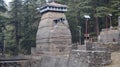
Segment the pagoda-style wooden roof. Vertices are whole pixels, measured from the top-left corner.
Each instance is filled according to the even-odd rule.
[[[67,10],[67,5],[63,5],[55,2],[49,2],[51,3],[47,3],[40,8],[40,13],[43,13],[47,11],[53,11],[62,12],[66,12]]]

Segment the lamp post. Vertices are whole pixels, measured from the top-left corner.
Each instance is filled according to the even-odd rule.
[[[99,36],[99,28],[98,17],[96,17],[96,28],[97,36]]]
[[[84,15],[84,18],[86,18],[85,26],[86,28],[85,33],[84,37],[85,35],[86,41],[88,36],[89,38],[88,29],[88,21],[90,18],[90,16],[88,15]]]
[[[120,16],[118,16],[118,27],[120,27]]]
[[[112,18],[111,20],[112,14],[108,14],[110,21],[110,28],[112,28]]]

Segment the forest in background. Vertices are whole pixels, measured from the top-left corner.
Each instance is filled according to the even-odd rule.
[[[4,47],[2,46],[5,45],[5,49],[4,52],[9,55],[18,55],[18,53],[25,54],[30,54],[31,50],[31,47],[35,47],[36,45],[36,34],[37,30],[41,15],[37,9],[37,8],[43,6],[41,5],[45,4],[45,0],[13,0],[13,2],[10,2],[10,6],[9,11],[7,7],[8,7],[4,1],[5,0],[0,0],[0,47]],[[82,42],[84,40],[85,24],[86,18],[85,20],[84,15],[88,15],[92,18],[89,19],[88,25],[88,29],[91,37],[99,35],[96,33],[98,32],[97,30],[101,31],[102,28],[106,28],[106,20],[107,18],[108,26],[109,28],[110,24],[109,18],[109,14],[112,14],[111,19],[112,17],[112,24],[113,26],[117,26],[118,24],[118,16],[120,16],[120,1],[118,0],[54,0],[59,3],[68,5],[68,11],[66,14],[68,22],[69,22],[70,28],[72,35],[72,42],[75,43],[79,42],[79,39],[82,38]],[[78,26],[81,26],[81,36],[79,35],[80,33],[80,27]],[[99,29],[96,27],[99,26]]]

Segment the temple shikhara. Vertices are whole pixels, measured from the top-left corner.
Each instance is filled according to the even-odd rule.
[[[36,53],[37,54],[50,54],[54,55],[52,54],[56,55],[59,54],[68,53],[71,43],[71,31],[70,33],[68,22],[64,13],[67,11],[67,6],[65,5],[60,4],[53,2],[49,2],[51,3],[48,3],[40,8],[40,10],[39,10],[42,15],[41,20],[39,24],[39,25],[36,38],[36,46],[35,51],[31,52],[34,54]]]

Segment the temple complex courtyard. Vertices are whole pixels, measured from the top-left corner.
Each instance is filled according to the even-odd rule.
[[[9,11],[5,10],[6,8],[1,7],[1,2],[4,2],[4,0],[0,0],[0,10],[2,9],[2,12],[0,11],[0,67],[120,67],[120,6],[119,8],[120,1],[116,0],[117,1],[111,0],[94,0],[96,1],[88,0],[70,0],[66,1],[62,0],[30,0],[25,0],[28,2],[24,2],[17,0],[13,0],[13,2],[11,2],[11,12],[9,15]]]

